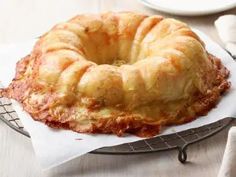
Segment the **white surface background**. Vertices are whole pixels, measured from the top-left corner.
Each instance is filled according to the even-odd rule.
[[[43,172],[40,167],[35,157],[30,140],[21,135],[16,133],[1,122],[0,123],[0,177],[24,177],[53,176],[57,177],[66,176],[159,176],[164,177],[173,176],[189,176],[193,177],[202,176],[212,177],[216,175],[219,169],[226,141],[227,129],[214,137],[192,146],[188,150],[188,160],[191,162],[183,165],[177,161],[177,155],[176,151],[151,154],[125,156],[95,155],[90,154],[85,155],[66,164],[48,171]],[[65,20],[78,13],[106,10],[120,9],[125,10],[134,10],[144,12],[151,14],[159,13],[148,9],[139,4],[134,0],[91,0],[87,1],[83,0],[43,0],[39,1],[33,0],[23,0],[19,1],[15,0],[0,0],[0,44],[24,41],[38,36],[49,29],[55,23]],[[213,21],[221,14],[210,16],[189,18],[185,17],[176,17],[205,32],[217,42],[220,42],[213,25]],[[227,13],[236,13],[236,8]]]

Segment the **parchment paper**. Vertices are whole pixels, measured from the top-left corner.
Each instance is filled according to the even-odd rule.
[[[129,135],[122,137],[118,137],[115,135],[105,135],[99,134],[93,135],[77,133],[67,130],[55,130],[48,127],[42,123],[35,121],[25,112],[24,112],[19,104],[13,101],[13,106],[24,126],[30,134],[35,153],[43,169],[48,169],[54,167],[93,150],[106,146],[111,146],[139,140],[142,139],[133,135]],[[206,44],[207,50],[211,53],[222,59],[223,63],[231,71],[230,80],[232,84],[230,91],[224,96],[216,107],[209,112],[207,116],[200,117],[196,120],[189,123],[178,126],[173,126],[165,129],[161,134],[168,134],[197,127],[217,121],[226,117],[236,117],[236,62],[218,45],[201,32],[197,30],[195,30]],[[30,53],[35,42],[34,40],[28,42],[6,45],[8,46],[0,46],[0,80],[4,86],[8,85],[14,76],[15,72],[15,65],[18,60]]]

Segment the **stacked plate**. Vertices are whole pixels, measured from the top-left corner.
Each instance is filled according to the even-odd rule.
[[[149,7],[153,9],[155,9],[164,12],[177,15],[188,15],[186,16],[202,15],[211,14],[227,10],[236,7],[236,0],[140,0],[140,2]]]

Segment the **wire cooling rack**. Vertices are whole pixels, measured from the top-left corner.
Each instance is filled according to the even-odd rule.
[[[142,140],[136,142],[130,143],[109,147],[104,147],[91,152],[97,154],[128,154],[149,153],[154,152],[171,150],[175,149],[178,150],[178,158],[181,163],[184,163],[187,159],[187,150],[186,152],[188,146],[195,143],[210,137],[214,135],[230,124],[233,120],[233,118],[226,118],[221,120],[214,123],[197,128],[195,128],[184,131],[178,133],[174,133],[169,135],[164,135],[156,137],[150,139]],[[10,100],[2,97],[0,97],[0,119],[10,127],[16,131],[28,137],[30,137],[29,133],[25,130],[20,120],[15,111],[12,107]]]

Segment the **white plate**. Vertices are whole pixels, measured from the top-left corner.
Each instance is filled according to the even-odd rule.
[[[149,7],[160,11],[170,13],[170,14],[181,15],[193,16],[194,15],[202,15],[211,14],[227,10],[236,7],[236,0],[139,0],[140,2]]]

